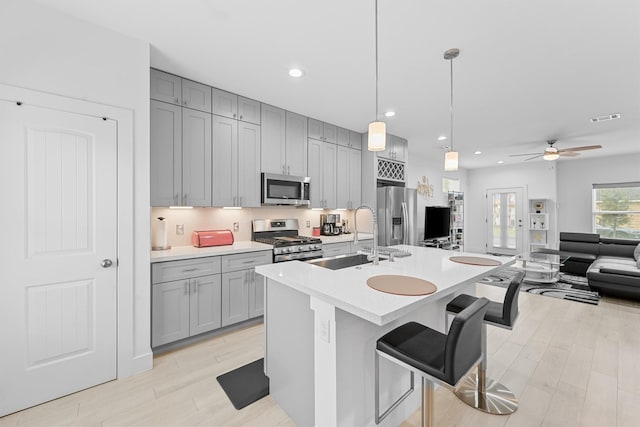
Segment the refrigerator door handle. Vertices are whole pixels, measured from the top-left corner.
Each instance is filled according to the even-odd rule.
[[[406,202],[402,202],[401,205],[402,214],[403,226],[402,231],[403,229],[402,243],[405,245],[409,244],[408,243],[408,216]]]

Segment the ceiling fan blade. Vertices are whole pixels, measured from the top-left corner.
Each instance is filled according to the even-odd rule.
[[[558,153],[560,156],[569,157],[574,157],[579,156],[580,153],[575,152],[571,151],[561,151]]]
[[[543,154],[538,154],[526,159],[523,161],[527,161],[535,159],[543,156]]]
[[[584,151],[588,150],[599,149],[603,147],[600,145],[593,145],[591,146],[584,146],[568,148],[560,149],[559,152],[565,152],[569,151],[573,152],[578,151]]]
[[[514,154],[508,156],[510,157],[527,156],[542,155],[539,153],[529,153],[527,154]]]

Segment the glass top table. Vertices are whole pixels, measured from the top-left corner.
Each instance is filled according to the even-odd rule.
[[[539,252],[526,252],[516,256],[516,267],[522,268],[525,272],[524,280],[528,282],[543,283],[554,283],[558,281],[560,268],[569,257],[565,255]]]

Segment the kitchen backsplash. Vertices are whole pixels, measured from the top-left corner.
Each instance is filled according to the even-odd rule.
[[[151,208],[151,227],[156,221],[156,217],[166,217],[168,244],[172,246],[186,246],[191,245],[191,235],[194,230],[232,229],[235,241],[251,240],[251,220],[256,219],[283,218],[297,218],[300,226],[299,233],[303,235],[312,235],[312,227],[320,227],[320,214],[333,213],[340,214],[342,219],[348,219],[352,233],[354,228],[353,219],[353,210],[341,211],[315,210],[300,208],[278,207],[264,207],[260,208],[229,209],[215,208],[204,208],[182,209],[158,208]],[[365,210],[358,213],[359,227],[362,232],[370,232],[371,228],[370,214]],[[183,225],[183,234],[179,236],[176,232],[179,225]],[[238,231],[234,231],[234,222],[238,222]]]

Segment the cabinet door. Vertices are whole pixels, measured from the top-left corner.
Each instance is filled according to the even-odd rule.
[[[265,280],[264,276],[257,275],[254,270],[250,270],[249,291],[249,318],[253,318],[259,316],[264,315],[264,292]]]
[[[267,173],[282,174],[286,174],[285,163],[285,152],[286,146],[285,142],[286,134],[285,126],[286,120],[286,114],[285,110],[262,103],[261,112],[261,171]]]
[[[152,347],[154,347],[184,338],[189,335],[189,279],[176,281],[153,285],[152,288]]]
[[[319,140],[308,138],[308,175],[310,178],[310,208],[320,208],[324,207],[323,190],[323,170],[322,166],[323,160],[323,151],[324,143]]]
[[[323,244],[324,257],[328,257],[347,254],[351,252],[351,246],[350,242],[343,242],[339,243]]]
[[[362,146],[362,134],[352,131],[350,131],[349,142],[350,147],[360,150],[361,150]]]
[[[211,170],[212,160],[211,115],[200,111],[183,108],[183,123],[182,150],[183,154],[182,163],[182,175],[183,205],[204,207],[211,206],[211,188],[212,174]]]
[[[151,206],[165,206],[180,205],[182,201],[182,107],[152,100],[151,102],[150,121],[150,194]]]
[[[248,299],[248,283],[249,269],[222,274],[222,317],[221,321],[223,327],[229,325],[248,319],[248,310],[249,306]]]
[[[393,155],[394,160],[405,162],[407,155],[407,142],[405,139],[392,135],[388,135],[388,138],[391,140],[394,154]]]
[[[261,115],[260,102],[250,99],[238,96],[238,119],[242,121],[252,123],[257,125],[261,125]]]
[[[315,119],[309,118],[308,121],[308,138],[311,138],[319,140],[323,140],[323,133],[324,131],[323,126],[323,122]]]
[[[180,77],[157,70],[151,68],[150,75],[150,98],[156,100],[178,105],[182,105],[182,96],[181,83],[182,79]]]
[[[287,111],[286,116],[286,155],[285,159],[286,167],[286,174],[296,176],[307,176],[307,117]]]
[[[337,126],[327,123],[323,123],[323,140],[326,142],[335,143],[333,144],[337,143],[337,136],[338,130]]]
[[[221,327],[221,274],[195,278],[190,280],[190,335],[194,335],[216,329]]]
[[[349,173],[349,166],[350,160],[349,155],[351,150],[345,146],[337,145],[337,150],[336,169],[337,173],[336,200],[336,207],[339,209],[344,209],[349,208],[349,192],[350,188],[349,181],[350,174]]]
[[[362,184],[361,169],[361,151],[358,149],[350,148],[349,151],[349,208],[354,209],[360,206],[362,202],[361,199]]]
[[[216,88],[212,88],[212,104],[213,114],[226,117],[231,118],[237,119],[238,107],[238,95],[221,90]]]
[[[238,149],[237,145],[238,137],[238,121],[230,118],[214,115],[213,119],[213,158],[212,205],[220,207],[227,206],[240,206],[237,200],[238,182],[237,184],[238,156]]]
[[[337,174],[337,145],[331,143],[325,142],[323,152],[322,178],[323,180],[323,197],[325,201],[325,208],[335,209],[337,205],[336,191],[337,189],[337,182],[336,178]]]
[[[212,111],[211,100],[211,87],[195,82],[184,79],[182,81],[182,106],[209,113]]]
[[[237,206],[250,207],[260,207],[261,203],[260,197],[261,193],[260,170],[261,153],[260,134],[260,126],[251,123],[247,123],[240,121],[238,124],[238,140],[237,161],[233,163],[238,165],[237,175],[238,199]]]
[[[337,144],[343,146],[349,146],[350,138],[350,131],[346,129],[338,127],[337,130]]]
[[[391,139],[391,135],[387,134],[386,136],[385,143],[385,149],[381,151],[376,152],[376,154],[378,158],[382,158],[393,159],[393,150],[394,152],[392,137]]]

